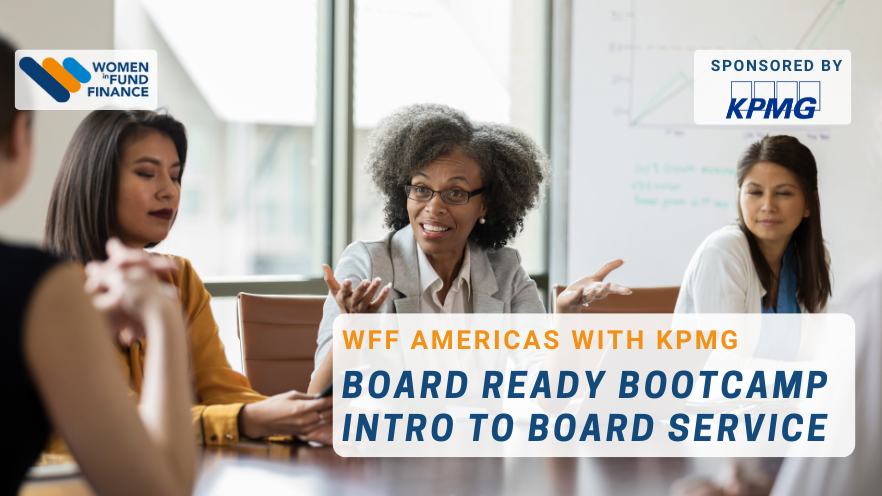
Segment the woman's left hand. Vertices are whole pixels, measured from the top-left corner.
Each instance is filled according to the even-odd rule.
[[[624,260],[618,259],[606,263],[594,274],[578,280],[570,285],[556,298],[556,313],[580,313],[583,307],[596,300],[604,299],[611,293],[623,295],[631,295],[631,290],[626,287],[603,281],[608,274],[624,264]]]
[[[323,411],[326,422],[318,426],[307,433],[296,436],[303,441],[317,443],[328,446],[333,446],[333,425],[332,421],[333,413],[331,408]]]
[[[250,438],[260,438],[273,435],[284,435],[307,436],[333,420],[333,397],[319,398],[315,395],[306,394],[295,391],[288,391],[257,402],[244,405],[240,414],[242,434]],[[309,440],[322,441],[323,437]]]

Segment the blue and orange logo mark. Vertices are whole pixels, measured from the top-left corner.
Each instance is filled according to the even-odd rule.
[[[58,102],[66,102],[70,99],[71,93],[76,93],[81,89],[81,85],[91,81],[91,74],[78,61],[71,57],[65,58],[61,64],[53,58],[49,57],[43,60],[42,66],[30,57],[23,57],[19,63],[20,68],[52,97]]]

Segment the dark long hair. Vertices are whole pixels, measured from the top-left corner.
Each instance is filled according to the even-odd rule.
[[[0,140],[4,140],[8,137],[12,130],[15,119],[19,112],[16,108],[15,103],[15,48],[7,40],[0,36]]]
[[[117,210],[121,148],[128,140],[153,130],[163,133],[174,142],[181,165],[181,178],[183,174],[187,150],[187,137],[184,125],[165,113],[141,110],[133,111],[97,110],[89,114],[77,128],[64,156],[52,193],[45,229],[44,242],[47,249],[61,257],[80,263],[106,259],[105,245],[109,238],[119,233]]]
[[[810,313],[815,313],[824,308],[828,299],[832,295],[829,264],[827,260],[821,226],[820,205],[818,197],[817,165],[814,156],[807,147],[791,136],[781,135],[777,136],[767,136],[751,145],[739,159],[736,176],[739,192],[745,177],[751,168],[758,162],[769,162],[782,166],[795,174],[801,187],[810,213],[809,217],[804,218],[791,237],[795,247],[796,261],[798,265],[797,299]],[[746,226],[739,202],[738,211],[740,228],[747,237],[753,262],[764,289],[770,291],[776,277],[760,249],[755,236]],[[767,309],[776,298],[773,295],[765,301]]]

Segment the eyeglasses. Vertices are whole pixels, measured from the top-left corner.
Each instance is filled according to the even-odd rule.
[[[471,197],[481,194],[484,188],[479,188],[471,192],[453,189],[441,191],[435,191],[423,186],[409,185],[404,187],[407,198],[424,203],[430,201],[436,193],[440,195],[443,201],[448,204],[459,205],[468,203]]]

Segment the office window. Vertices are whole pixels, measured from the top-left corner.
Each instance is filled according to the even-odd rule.
[[[160,104],[187,126],[190,142],[179,215],[168,239],[154,250],[188,257],[203,277],[211,278],[259,275],[318,276],[327,257],[327,167],[314,161],[313,146],[317,107],[317,0],[264,0],[256,2],[216,1],[210,4],[164,0],[117,0],[115,12],[115,44],[118,49],[156,49],[159,78],[158,96]]]
[[[547,3],[540,0],[356,0],[354,36],[354,173],[353,239],[375,239],[384,235],[382,207],[363,169],[366,152],[366,137],[380,119],[399,107],[415,103],[442,103],[465,111],[471,118],[512,124],[530,133],[541,145],[546,146],[546,56]],[[545,208],[528,217],[524,231],[513,244],[523,253],[525,270],[534,275],[547,273],[545,257],[546,245]]]

